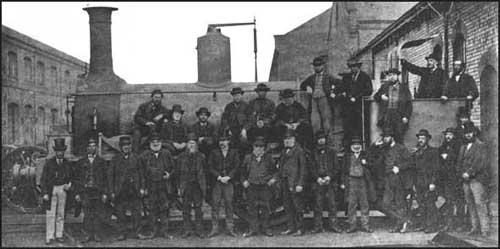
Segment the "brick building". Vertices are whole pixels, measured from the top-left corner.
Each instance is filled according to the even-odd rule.
[[[45,146],[49,132],[51,127],[70,125],[71,119],[66,110],[71,110],[71,105],[67,106],[67,96],[76,91],[77,76],[85,73],[86,63],[78,59],[7,27],[2,25],[2,144],[31,145]]]
[[[348,70],[345,62],[354,52],[363,47],[372,39],[395,20],[403,13],[415,4],[415,2],[334,2],[332,7],[283,35],[275,35],[275,49],[270,72],[269,81],[303,80],[311,71],[310,63],[315,56],[328,56],[328,70],[336,74]]]

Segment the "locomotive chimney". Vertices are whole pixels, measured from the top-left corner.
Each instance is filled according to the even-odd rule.
[[[229,82],[231,81],[231,68],[230,45],[230,39],[222,34],[220,28],[216,28],[209,26],[206,35],[202,36],[197,39],[198,65],[198,82],[213,85]]]

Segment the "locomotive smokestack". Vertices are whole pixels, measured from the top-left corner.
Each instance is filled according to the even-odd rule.
[[[209,26],[206,35],[202,36],[197,39],[198,65],[198,82],[212,85],[216,85],[222,83],[231,82],[231,76],[230,39],[222,34],[219,28]]]
[[[90,65],[89,74],[102,74],[113,73],[112,51],[111,40],[111,12],[117,10],[117,8],[109,7],[89,7],[83,9],[89,13],[91,55],[90,56]]]

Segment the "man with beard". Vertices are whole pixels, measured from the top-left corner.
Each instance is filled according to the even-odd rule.
[[[271,135],[272,131],[271,132],[271,127],[265,125],[264,117],[258,116],[257,115],[256,120],[254,126],[253,126],[249,129],[247,133],[249,146],[250,147],[249,152],[251,152],[251,146],[257,137],[261,136],[265,138],[266,142],[267,142]]]
[[[408,128],[409,119],[412,113],[412,106],[411,95],[407,85],[401,84],[398,78],[401,73],[397,68],[387,70],[386,75],[387,83],[383,84],[375,94],[374,98],[379,104],[379,112],[381,117],[377,123],[378,126],[382,128],[386,127],[392,129],[395,133],[395,140],[399,143],[403,143],[404,134]]]
[[[315,227],[313,233],[318,233],[323,231],[323,205],[326,200],[328,209],[329,229],[337,233],[341,233],[342,229],[337,225],[337,209],[335,200],[338,184],[338,175],[340,170],[340,166],[336,156],[337,152],[332,148],[327,145],[327,134],[321,130],[316,132],[315,136],[317,143],[312,155],[313,155],[312,174],[315,181],[313,184],[313,190],[315,197],[314,224]]]
[[[241,167],[241,178],[244,188],[247,189],[249,219],[250,226],[249,231],[243,234],[244,237],[248,237],[256,235],[259,230],[259,223],[263,226],[265,235],[271,237],[273,234],[270,228],[270,202],[272,198],[272,193],[271,188],[276,182],[278,178],[278,173],[273,160],[270,154],[265,152],[265,147],[266,145],[263,137],[257,137],[253,144],[253,150],[251,154],[247,154],[245,157]]]
[[[424,230],[425,233],[433,233],[437,231],[437,225],[439,213],[435,204],[438,196],[436,186],[437,175],[439,168],[439,154],[438,149],[428,145],[429,141],[432,137],[426,129],[422,129],[416,134],[417,140],[417,146],[416,151],[412,153],[415,170],[414,184],[416,192],[416,198],[420,210],[422,210],[422,219],[420,222],[420,227],[415,230]]]
[[[134,120],[136,126],[133,133],[133,148],[135,152],[141,151],[143,144],[147,142],[147,137],[153,132],[159,132],[164,122],[168,117],[170,115],[170,111],[165,107],[161,103],[163,97],[163,93],[158,89],[154,89],[151,94],[151,100],[147,102],[140,105],[134,116]]]
[[[64,229],[66,195],[66,191],[70,189],[71,185],[69,172],[70,166],[70,162],[64,158],[65,151],[67,148],[64,138],[56,138],[54,141],[54,145],[55,157],[48,159],[43,169],[40,182],[42,187],[42,193],[44,202],[50,202],[50,205],[46,211],[46,245],[50,244],[54,239],[54,234],[57,242],[63,243],[64,241],[63,235]]]
[[[212,230],[208,236],[209,238],[214,236],[220,231],[219,220],[219,210],[223,201],[224,201],[227,232],[230,236],[237,236],[234,230],[233,213],[233,207],[232,203],[233,201],[234,187],[233,182],[240,164],[238,151],[234,149],[230,148],[230,136],[223,134],[219,139],[219,149],[214,149],[210,154],[208,161],[208,165],[211,176],[216,179],[216,181],[212,193]]]
[[[448,100],[448,98],[467,98],[466,105],[467,110],[471,110],[473,106],[473,101],[479,96],[479,92],[477,86],[473,77],[465,72],[466,66],[462,61],[458,60],[453,62],[453,74],[451,78],[447,82],[445,89],[441,98],[444,101]]]
[[[169,199],[173,191],[173,183],[171,177],[173,172],[174,164],[170,153],[167,149],[162,149],[162,144],[161,139],[158,133],[153,133],[150,138],[150,148],[142,153],[140,157],[140,165],[144,172],[144,178],[146,197],[145,203],[149,212],[149,224],[153,229],[153,233],[147,237],[152,238],[156,236],[162,236],[166,238],[172,238],[168,234],[168,213],[169,205],[171,200]]]
[[[424,58],[427,60],[427,67],[420,67],[413,64],[404,59],[401,59],[403,69],[407,69],[411,73],[419,75],[421,77],[418,89],[415,94],[415,98],[440,98],[442,95],[444,86],[447,80],[447,76],[444,70],[438,67],[440,59],[438,53],[433,53],[428,56]]]
[[[244,127],[247,123],[246,111],[248,107],[248,103],[242,100],[242,96],[245,92],[239,87],[231,89],[233,90],[229,93],[233,96],[233,101],[225,106],[223,114],[222,114],[220,130],[221,133],[226,130],[230,130],[232,141],[231,142],[235,149],[241,150],[242,146],[240,138],[246,139],[247,137],[246,131]],[[244,153],[240,151],[241,155]]]
[[[205,168],[206,160],[204,154],[198,151],[197,145],[198,139],[194,133],[189,133],[187,137],[187,143],[186,150],[180,154],[177,160],[177,167],[175,170],[175,175],[178,176],[180,196],[182,197],[182,208],[184,232],[182,236],[184,238],[190,237],[193,233],[191,221],[191,209],[194,208],[195,214],[195,234],[202,239],[204,237],[202,225],[203,216],[202,211],[202,207],[203,199],[206,193],[206,183]]]
[[[212,150],[216,148],[215,141],[216,133],[216,129],[213,123],[208,122],[208,118],[212,115],[206,107],[202,107],[195,113],[198,118],[197,122],[191,126],[190,131],[194,133],[198,138],[198,145],[199,151],[203,153],[207,158]]]
[[[490,179],[490,173],[488,169],[486,154],[487,150],[486,145],[481,141],[476,138],[476,130],[474,125],[471,121],[464,124],[464,132],[465,144],[461,146],[457,161],[459,172],[462,178],[464,193],[471,220],[472,229],[469,231],[468,235],[477,235],[480,231],[482,236],[487,237],[489,236],[489,222],[487,203],[487,189]]]
[[[287,225],[287,230],[280,233],[283,235],[287,235],[300,236],[304,234],[303,220],[304,200],[303,192],[307,167],[306,162],[305,152],[295,140],[295,132],[291,130],[287,130],[284,137],[284,151],[283,151],[279,162],[280,170],[280,175],[282,186],[284,205],[288,218]]]
[[[108,173],[108,179],[114,179],[114,181],[109,181],[108,191],[112,202],[113,202],[117,212],[117,217],[120,224],[119,229],[120,236],[116,239],[121,240],[125,240],[127,236],[126,232],[127,228],[125,211],[130,210],[132,215],[132,228],[134,232],[134,237],[138,238],[139,234],[141,215],[141,199],[145,194],[143,174],[143,170],[140,167],[138,156],[132,152],[130,137],[128,136],[123,136],[119,138],[119,144],[121,153],[114,156],[111,161]]]
[[[246,110],[247,119],[247,123],[245,129],[247,130],[254,126],[259,118],[263,121],[265,127],[269,127],[274,119],[275,113],[274,114],[275,107],[275,103],[271,100],[265,97],[270,88],[263,83],[259,83],[255,89],[256,94],[257,93],[258,97],[250,101]]]
[[[171,121],[164,124],[161,130],[160,135],[163,141],[163,146],[175,157],[184,151],[186,147],[186,138],[188,131],[187,125],[182,122],[182,116],[185,112],[179,104],[174,104],[172,108],[172,114]]]
[[[449,127],[443,132],[444,136],[443,144],[440,146],[439,150],[441,165],[440,169],[438,182],[440,186],[438,186],[441,190],[446,201],[441,209],[445,218],[445,227],[441,230],[448,231],[455,229],[458,231],[463,231],[464,220],[465,216],[465,210],[464,206],[465,202],[463,195],[462,187],[460,181],[461,177],[458,173],[457,164],[457,159],[461,144],[459,140],[455,137],[455,128]],[[454,209],[457,210],[455,221],[453,217]]]

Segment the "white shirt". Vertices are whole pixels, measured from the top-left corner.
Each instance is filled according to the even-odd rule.
[[[467,151],[471,148],[472,144],[473,143],[468,143],[466,148],[466,152]]]

